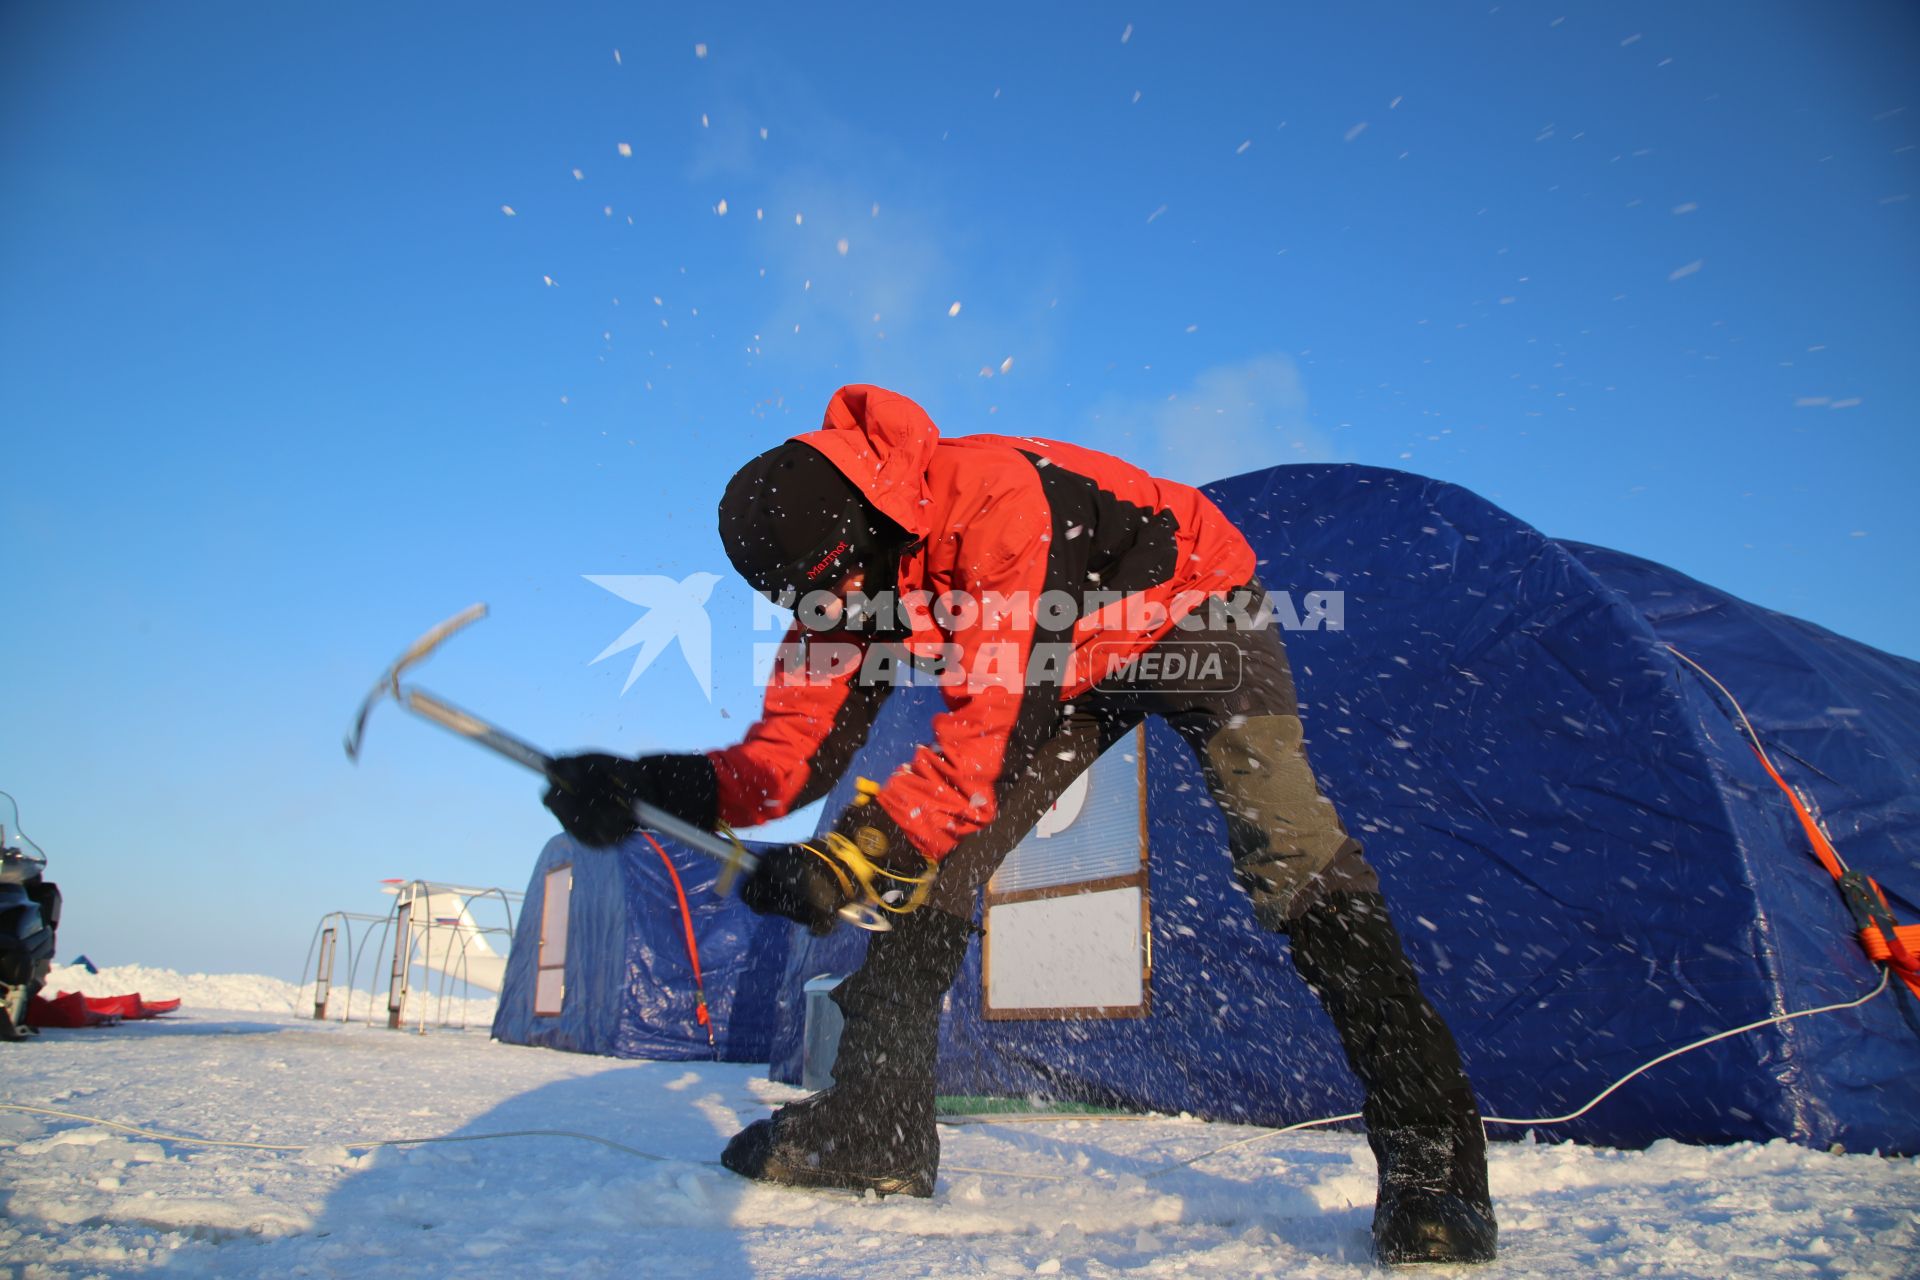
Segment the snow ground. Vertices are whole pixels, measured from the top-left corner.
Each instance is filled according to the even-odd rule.
[[[36,1042],[0,1046],[0,1099],[205,1137],[308,1147],[300,1153],[201,1147],[129,1135],[87,1123],[0,1110],[0,1276],[121,1276],[163,1271],[200,1276],[421,1277],[943,1277],[1069,1275],[1354,1277],[1368,1274],[1373,1161],[1359,1135],[1323,1131],[1282,1135],[1168,1172],[1171,1164],[1259,1131],[1177,1117],[980,1124],[945,1129],[942,1178],[932,1202],[753,1186],[712,1163],[727,1135],[797,1091],[767,1081],[756,1066],[615,1061],[490,1043],[484,1029],[415,1033],[302,1019],[291,983],[122,968],[85,979],[89,991],[186,997],[182,1013],[154,1022],[42,1034]],[[1705,1149],[1664,1142],[1642,1153],[1505,1141],[1494,1146],[1491,1169],[1503,1257],[1487,1268],[1418,1268],[1426,1276],[1909,1277],[1920,1275],[1920,1161],[1814,1152],[1783,1143]],[[545,1136],[349,1151],[354,1139],[499,1133],[530,1128],[591,1134],[663,1157],[654,1161],[575,1138]]]

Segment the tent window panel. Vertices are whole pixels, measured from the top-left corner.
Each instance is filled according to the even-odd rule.
[[[564,971],[558,968],[540,970],[536,976],[535,993],[535,1012],[537,1016],[557,1016],[562,1010],[564,994]]]
[[[534,1008],[535,1016],[556,1016],[561,1012],[565,990],[565,970],[571,890],[571,864],[549,870],[544,879],[540,938],[537,957]]]
[[[1007,894],[1139,873],[1143,862],[1142,797],[1141,779],[1145,735],[1136,731],[1113,746],[1060,795],[1054,805],[1008,856],[990,881],[990,892]]]
[[[982,978],[984,1015],[991,1020],[1147,1016],[1151,973],[1144,790],[1145,737],[1143,728],[1115,744],[1076,779],[1002,864],[987,886]]]
[[[986,975],[985,1015],[997,1019],[1087,1016],[1138,1016],[1144,1014],[1147,996],[1143,927],[1143,892],[1138,886],[999,904],[992,907]]]

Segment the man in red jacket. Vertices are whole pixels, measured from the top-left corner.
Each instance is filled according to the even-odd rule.
[[[642,799],[704,826],[761,824],[827,794],[867,735],[901,654],[938,671],[945,704],[928,741],[879,788],[864,788],[822,841],[770,849],[741,889],[748,906],[826,931],[868,884],[914,892],[931,876],[929,899],[872,939],[864,965],[833,994],[846,1017],[831,1087],[748,1127],[722,1153],[727,1167],[758,1180],[931,1195],[938,1166],[933,1076],[940,1004],[968,948],[976,891],[1073,778],[1149,714],[1164,717],[1192,748],[1227,823],[1232,867],[1263,927],[1290,936],[1293,961],[1338,1027],[1349,1063],[1366,1088],[1365,1121],[1380,1173],[1373,1237],[1382,1262],[1488,1260],[1497,1230],[1487,1192],[1484,1131],[1450,1031],[1421,992],[1369,865],[1312,775],[1284,648],[1266,607],[1249,542],[1202,493],[1083,447],[1024,437],[943,437],[917,403],[873,386],[845,386],[831,399],[823,426],[756,457],[726,487],[719,528],[731,562],[759,592],[800,609],[766,692],[764,712],[739,745],[703,754],[564,757],[546,801],[570,833],[590,844],[613,844],[633,830],[632,802]],[[1139,657],[1191,641],[1232,657],[1231,670],[1210,683],[1159,679]]]

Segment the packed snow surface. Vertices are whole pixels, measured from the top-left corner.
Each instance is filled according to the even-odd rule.
[[[163,1270],[199,1276],[725,1277],[1232,1276],[1350,1277],[1374,1273],[1367,1245],[1374,1170],[1362,1137],[1326,1130],[1271,1136],[1180,1168],[1176,1163],[1262,1132],[1187,1118],[1058,1119],[945,1127],[940,1187],[931,1201],[761,1187],[732,1176],[713,1161],[729,1134],[797,1091],[767,1081],[757,1066],[617,1061],[490,1043],[484,1029],[389,1032],[381,1022],[313,1022],[308,994],[270,978],[189,976],[128,967],[78,979],[61,970],[51,988],[186,999],[182,1012],[151,1022],[43,1034],[32,1042],[0,1046],[0,1102],[85,1114],[174,1134],[301,1149],[196,1146],[57,1117],[0,1110],[0,1275],[123,1276]],[[1424,1268],[1413,1274],[1487,1277],[1908,1277],[1920,1275],[1920,1161],[1830,1154],[1779,1143],[1701,1149],[1669,1142],[1635,1153],[1551,1143],[1543,1139],[1494,1146],[1490,1174],[1501,1225],[1501,1260],[1481,1269]],[[626,1152],[577,1136],[529,1136],[370,1149],[354,1144],[385,1138],[476,1136],[561,1130],[632,1148]]]

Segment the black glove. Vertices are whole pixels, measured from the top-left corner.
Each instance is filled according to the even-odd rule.
[[[632,811],[635,801],[643,801],[707,830],[717,823],[718,783],[712,762],[704,754],[658,754],[629,759],[596,752],[555,758],[546,771],[551,784],[543,799],[567,833],[584,844],[600,848],[617,844],[638,827]]]
[[[760,853],[755,871],[741,884],[740,899],[755,913],[782,916],[802,924],[817,936],[830,933],[836,924],[838,910],[852,900],[859,886],[849,877],[845,884],[823,858],[798,844],[771,847]]]

